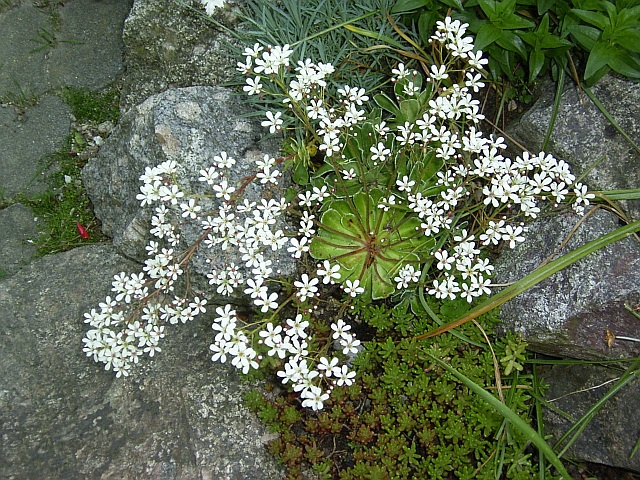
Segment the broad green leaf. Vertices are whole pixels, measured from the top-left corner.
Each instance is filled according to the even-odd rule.
[[[562,49],[562,53],[563,52],[570,48],[574,46],[572,42],[558,37],[554,35],[550,34],[551,35],[546,36],[541,40],[540,44],[541,48],[546,49]]]
[[[495,0],[478,0],[478,4],[485,14],[489,19],[495,18],[497,9]]]
[[[640,79],[640,66],[639,62],[626,52],[619,48],[610,56],[607,64],[615,71],[629,78],[636,79]]]
[[[381,93],[373,96],[374,100],[378,106],[396,116],[399,112],[399,108],[394,101],[389,98],[386,94]]]
[[[640,53],[640,27],[635,29],[625,29],[620,31],[616,30],[612,36],[612,41],[620,45],[631,52]]]
[[[601,13],[578,9],[572,9],[571,13],[586,22],[597,27],[601,30],[604,30],[606,27],[611,25],[609,18]]]
[[[549,11],[555,4],[556,4],[557,0],[538,0],[537,3],[537,9],[538,15],[542,15]]]
[[[463,10],[463,7],[462,0],[440,0],[441,2],[442,3],[457,10]]]
[[[590,53],[585,70],[584,76],[587,81],[597,73],[601,69],[608,64],[609,59],[614,52],[611,47],[603,42],[599,41],[594,44],[594,45]]]
[[[404,121],[408,121],[412,124],[417,120],[419,115],[420,115],[421,109],[420,103],[414,99],[408,99],[410,100],[405,100],[400,103],[400,111],[404,118]]]
[[[531,83],[538,75],[542,69],[544,65],[545,56],[543,52],[539,50],[533,50],[529,57],[529,82]]]
[[[530,29],[535,27],[535,23],[525,18],[515,14],[508,14],[501,17],[499,22],[494,22],[497,26],[503,29],[507,30],[526,29]]]
[[[588,51],[591,51],[593,47],[600,37],[601,32],[595,28],[584,25],[572,25],[569,29],[570,32],[579,44]]]
[[[494,26],[493,24],[488,23],[480,27],[476,35],[475,44],[476,48],[480,50],[485,49],[489,45],[493,43],[502,36],[503,32],[502,30]]]
[[[503,31],[502,36],[495,41],[500,47],[519,54],[523,59],[527,58],[526,48],[523,42],[518,35],[513,32],[509,31]]]
[[[299,185],[307,185],[309,182],[309,170],[305,164],[299,161],[300,162],[296,162],[292,173],[292,177],[293,181]]]
[[[504,18],[506,15],[512,14],[515,10],[515,6],[516,0],[501,0],[495,2],[496,16]]]

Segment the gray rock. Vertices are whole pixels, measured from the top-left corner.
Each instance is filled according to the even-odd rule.
[[[140,262],[146,259],[145,247],[153,237],[149,232],[152,207],[142,208],[136,199],[141,183],[139,178],[147,166],[155,166],[166,160],[175,160],[179,166],[178,183],[188,191],[204,193],[211,190],[197,180],[200,170],[211,166],[213,157],[224,151],[238,162],[228,176],[230,185],[240,185],[244,179],[255,173],[255,160],[262,158],[265,153],[276,155],[275,145],[258,145],[263,131],[256,123],[240,116],[246,109],[230,90],[218,87],[189,87],[180,89],[173,89],[151,97],[122,116],[119,124],[100,150],[98,157],[90,161],[83,171],[83,179],[105,234],[113,238],[114,244],[123,254]],[[239,266],[243,263],[236,252],[201,247],[191,260],[191,273],[201,274],[200,280],[193,274],[195,291],[208,291],[207,278],[201,277],[210,271],[210,261],[221,267],[232,262]],[[264,257],[273,261],[273,268],[286,276],[295,272],[295,263],[290,256],[267,251]],[[180,227],[185,246],[193,245],[203,233],[202,227],[190,221]],[[264,189],[251,182],[244,191],[243,198],[260,202]],[[203,200],[203,211],[215,211],[219,205],[218,200],[207,203]],[[229,301],[211,291],[210,301],[216,303]],[[276,191],[273,196],[280,198],[282,191]],[[247,301],[242,296],[233,301]]]
[[[563,92],[559,110],[548,152],[568,162],[577,176],[587,172],[583,181],[592,190],[636,189],[640,183],[640,154],[608,121],[592,101],[573,85]],[[592,87],[592,91],[625,132],[632,138],[636,145],[640,145],[640,83],[608,75]],[[554,89],[548,88],[543,91],[539,100],[508,132],[531,151],[540,151],[550,121],[553,109]],[[640,219],[640,200],[621,202],[631,218]]]
[[[106,1],[84,0],[76,0],[64,3],[58,10],[61,27],[58,35],[61,40],[66,40],[70,42],[60,42],[48,55],[48,72],[51,84],[86,88],[97,90],[112,84],[123,71],[123,63],[122,52],[123,48],[122,35],[124,20],[131,8],[132,0],[110,0]]]
[[[35,221],[33,214],[29,208],[21,204],[14,204],[0,211],[0,275],[5,275],[14,273],[31,259],[37,250],[37,245],[29,242],[38,238],[40,224]]]
[[[86,87],[92,89],[99,89],[112,84],[123,70],[122,51],[122,25],[133,0],[74,0],[40,8],[29,2],[25,2],[21,5],[13,5],[0,15],[0,31],[4,32],[0,38],[0,97],[14,102],[22,97],[35,98],[64,86]]]
[[[33,51],[40,45],[35,41],[39,38],[37,33],[43,29],[48,31],[52,30],[51,23],[45,14],[31,5],[26,5],[1,13],[0,18],[0,29],[3,33],[0,38],[0,97],[19,97],[23,95],[30,97],[41,94],[49,88],[45,57],[46,50]]]
[[[125,110],[144,101],[150,95],[162,92],[170,88],[203,85],[215,86],[230,81],[235,63],[226,56],[227,44],[234,42],[229,35],[207,19],[202,6],[198,2],[189,0],[185,2],[203,13],[199,14],[174,2],[168,6],[166,0],[135,0],[133,6],[124,26],[123,36],[127,71],[122,96],[121,107]],[[231,14],[221,11],[217,18],[233,28],[233,18],[222,18]]]
[[[10,107],[0,108],[0,165],[2,165],[2,175],[0,175],[0,190],[5,198],[11,198],[20,193],[30,195],[44,191],[46,187],[42,158],[63,146],[71,124],[69,107],[58,98],[53,96],[43,98],[40,103],[27,109],[21,119]]]
[[[625,302],[635,306],[640,300],[640,246],[634,237],[628,237],[588,256],[564,269],[508,302],[502,308],[503,328],[520,332],[533,350],[555,356],[588,359],[617,358],[637,356],[640,352],[640,343],[618,342],[609,349],[604,335],[607,329],[616,335],[640,338],[640,323],[624,306]],[[532,271],[545,260],[570,251],[619,227],[617,217],[601,209],[584,219],[564,248],[556,252],[572,229],[582,217],[571,214],[546,218],[530,225],[526,241],[513,250],[505,250],[496,263],[494,283],[515,282]]]
[[[637,427],[640,423],[640,406],[638,402],[640,395],[640,383],[635,379],[626,384],[619,392],[607,401],[602,409],[592,420],[573,445],[564,456],[573,460],[614,466],[640,472],[640,455],[630,456],[638,437]],[[595,365],[557,365],[543,375],[543,380],[551,386],[545,396],[546,400],[569,415],[571,419],[567,419],[549,408],[542,410],[546,435],[551,435],[550,443],[554,443],[590,408],[612,387],[620,371]]]
[[[130,377],[118,379],[83,354],[81,340],[87,327],[82,322],[83,314],[105,298],[114,274],[135,268],[136,264],[118,255],[110,245],[84,247],[39,259],[0,283],[0,425],[0,478],[13,479],[226,479],[282,479],[282,473],[264,448],[268,435],[266,429],[242,405],[243,394],[254,386],[241,380],[233,367],[211,363],[208,348],[212,335],[208,314],[196,322],[169,328],[160,353],[153,359],[142,360]]]

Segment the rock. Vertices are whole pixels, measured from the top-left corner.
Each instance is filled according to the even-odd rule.
[[[145,247],[153,237],[149,232],[152,210],[149,206],[142,208],[136,199],[141,183],[139,179],[146,166],[155,166],[166,160],[176,160],[180,171],[178,181],[187,191],[198,192],[208,191],[198,179],[200,170],[211,166],[213,157],[224,151],[238,162],[228,177],[230,185],[238,185],[246,178],[255,173],[255,159],[262,159],[265,153],[275,156],[277,149],[272,145],[257,143],[264,131],[254,122],[240,116],[246,109],[230,90],[218,87],[191,87],[171,90],[152,96],[140,105],[128,111],[100,150],[97,158],[90,161],[83,171],[83,179],[105,234],[113,238],[115,247],[125,255],[140,262],[146,258]],[[208,250],[202,246],[191,260],[192,272],[203,275],[211,271],[211,260],[216,265],[223,266],[233,262],[237,265],[244,265],[236,251]],[[293,274],[296,268],[294,260],[290,256],[267,251],[264,257],[273,261],[273,269],[285,276]],[[187,245],[193,245],[203,233],[201,225],[191,222],[181,226],[181,235]],[[244,191],[243,198],[259,202],[265,190],[251,182]],[[208,283],[204,276],[193,284],[196,291],[207,291]],[[216,303],[230,301],[210,290],[209,302]],[[203,211],[215,211],[219,205],[217,201],[203,204]],[[276,191],[273,195],[279,199],[283,191]],[[242,295],[236,301],[247,302]]]
[[[592,420],[573,445],[566,453],[565,457],[575,460],[614,466],[640,472],[640,456],[637,454],[630,458],[631,453],[638,438],[638,431],[636,427],[640,422],[640,383],[634,378],[610,399]],[[548,408],[543,409],[543,416],[546,435],[552,435],[551,444],[556,441],[590,408],[612,387],[620,371],[595,365],[557,365],[543,375],[543,380],[550,385],[544,399],[571,416],[571,421]]]
[[[69,107],[57,97],[50,96],[44,98],[36,105],[28,108],[21,119],[10,107],[0,108],[0,164],[3,170],[0,176],[0,192],[7,198],[12,198],[18,194],[23,194],[28,196],[43,192],[46,188],[44,163],[42,159],[47,155],[53,153],[64,145],[71,124]]]
[[[124,26],[123,36],[127,73],[124,83],[121,104],[123,111],[142,102],[151,95],[162,92],[170,88],[203,85],[215,86],[231,80],[235,64],[227,56],[228,44],[233,43],[232,38],[208,19],[200,2],[189,0],[186,3],[194,7],[194,11],[175,2],[168,6],[166,0],[135,0],[133,6]],[[234,20],[230,18],[221,18],[232,14],[221,10],[217,17],[223,22],[233,27]]]
[[[625,302],[636,306],[640,301],[640,246],[635,238],[627,237],[585,257],[511,300],[502,307],[503,328],[520,332],[533,350],[553,356],[586,359],[618,358],[638,356],[640,352],[640,342],[617,342],[610,349],[605,340],[605,331],[609,330],[616,335],[640,338],[640,323],[624,306]],[[530,225],[526,241],[513,250],[505,249],[496,263],[494,283],[515,282],[532,271],[546,259],[559,256],[555,252],[582,217],[571,214],[541,219]],[[559,254],[566,253],[619,227],[616,216],[604,210],[600,209],[586,217]]]
[[[86,88],[97,90],[112,84],[122,74],[123,66],[122,52],[123,48],[122,33],[124,20],[131,8],[132,0],[114,0],[106,1],[84,0],[75,0],[71,2],[65,2],[58,10],[60,30],[57,34],[60,40],[56,47],[52,49],[48,58],[48,72],[51,84]],[[77,68],[80,64],[84,68]]]
[[[14,204],[6,208],[0,210],[0,244],[0,278],[5,275],[13,274],[33,257],[38,247],[33,242],[39,235],[38,229],[41,225],[41,222],[35,221],[33,214],[29,208],[21,204]]]
[[[34,50],[40,46],[37,42],[38,32],[51,31],[52,27],[46,15],[31,5],[23,5],[2,13],[0,17],[0,29],[3,33],[0,37],[0,64],[2,68],[0,78],[0,97],[12,100],[26,97],[30,99],[34,96],[41,94],[49,88],[46,66],[46,49]]]
[[[614,128],[597,107],[585,94],[572,85],[563,92],[559,110],[548,151],[558,158],[562,158],[572,166],[572,170],[578,177],[586,172],[583,182],[592,190],[635,189],[640,185],[640,153]],[[593,93],[624,131],[629,135],[636,145],[640,145],[640,85],[637,81],[621,79],[612,75],[607,75],[592,88]],[[541,97],[529,111],[508,131],[516,140],[530,150],[536,152],[540,150],[552,115],[555,89],[549,88],[542,92]],[[620,202],[632,219],[640,219],[640,200]]]
[[[243,394],[254,386],[243,380],[233,367],[210,362],[208,346],[212,337],[209,314],[193,323],[169,328],[161,352],[152,359],[143,359],[129,377],[117,379],[83,354],[81,340],[87,327],[82,323],[83,313],[105,299],[114,273],[135,268],[135,264],[117,254],[111,245],[84,247],[38,259],[12,276],[0,281],[0,366],[0,478],[13,479],[200,479],[277,479],[283,476],[264,446],[269,436],[265,428],[242,404]]]
[[[105,1],[75,0],[71,2],[46,2],[40,5],[24,1],[9,7],[0,17],[0,62],[2,66],[0,78],[0,97],[15,102],[24,97],[30,100],[65,86],[87,87],[93,89],[103,88],[114,82],[123,69],[122,54],[122,25],[133,0],[111,0]]]

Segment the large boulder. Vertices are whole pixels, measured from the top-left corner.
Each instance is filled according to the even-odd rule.
[[[624,307],[640,304],[640,245],[636,236],[630,236],[580,260],[511,300],[502,307],[503,328],[520,332],[532,349],[552,356],[585,359],[627,358],[640,356],[640,343],[618,339],[611,342],[612,336],[640,338],[640,321]],[[573,172],[593,190],[613,190],[637,188],[640,183],[640,154],[611,124],[596,105],[578,88],[571,86],[563,92],[555,125],[547,151],[569,162]],[[580,218],[572,214],[542,218],[529,226],[526,242],[511,251],[505,251],[496,262],[495,283],[516,282],[542,263],[557,257],[612,231],[621,225],[617,216],[600,208]],[[639,423],[636,416],[640,409],[637,392],[637,382],[633,382],[611,399],[567,454],[567,458],[639,470],[638,456],[629,458],[638,433],[627,426]],[[590,366],[555,367],[544,376],[550,388],[546,398],[576,419],[598,400],[611,383],[612,371]],[[592,88],[594,94],[636,144],[640,143],[640,84],[608,75]],[[554,88],[544,90],[536,104],[508,131],[522,145],[532,151],[540,150],[553,113]],[[559,439],[573,423],[547,409],[544,414],[545,432],[552,435],[552,441]],[[628,201],[621,204],[627,216],[633,219],[640,219],[640,201]]]
[[[278,479],[283,475],[264,445],[270,437],[266,429],[243,405],[243,394],[253,387],[233,367],[211,363],[208,346],[212,339],[209,313],[196,322],[168,328],[161,352],[152,359],[143,359],[128,378],[117,378],[83,354],[81,341],[84,334],[83,314],[105,298],[114,274],[136,267],[134,263],[119,255],[111,245],[85,247],[39,259],[0,283],[0,423],[0,478],[31,479],[234,479]]]
[[[276,155],[277,149],[275,144],[260,142],[263,131],[256,122],[242,116],[247,110],[231,90],[219,87],[190,87],[170,90],[151,97],[125,114],[95,159],[91,160],[83,170],[83,179],[105,234],[113,238],[114,244],[121,253],[140,262],[146,258],[145,246],[153,237],[150,232],[153,209],[148,206],[142,208],[136,196],[140,191],[140,176],[147,167],[157,165],[166,160],[175,160],[179,166],[178,183],[191,192],[206,192],[206,185],[198,181],[200,169],[211,167],[214,156],[224,151],[238,162],[228,176],[230,185],[239,185],[256,171],[255,160],[263,158],[264,154]],[[230,264],[242,265],[241,256],[234,250],[223,251],[219,248],[214,251],[201,247],[190,261],[195,290],[208,292],[211,304],[225,302],[224,298],[207,288],[205,275],[210,272],[212,260],[218,266]],[[264,257],[272,261],[274,270],[285,276],[294,274],[296,266],[292,257],[268,249]],[[192,222],[181,225],[181,236],[187,245],[193,245],[203,233],[202,227]],[[243,198],[259,202],[265,191],[259,184],[251,183],[243,191]],[[216,200],[206,204],[203,211],[215,211],[220,202]],[[278,199],[284,190],[277,190],[274,194]]]
[[[627,237],[585,257],[516,297],[501,308],[502,328],[514,330],[522,334],[533,350],[553,356],[587,359],[622,358],[640,355],[640,343],[620,341],[609,347],[605,337],[607,329],[616,335],[640,338],[640,322],[625,308],[625,304],[636,305],[640,300],[640,246],[635,238]],[[618,219],[610,212],[600,209],[584,217],[568,214],[541,219],[530,225],[527,240],[515,249],[504,251],[496,265],[494,281],[498,283],[514,282],[525,276],[544,262],[571,251],[619,227]]]
[[[636,318],[624,308],[624,302],[635,305],[640,299],[640,277],[636,275],[640,260],[640,247],[636,239],[630,237],[590,256],[562,271],[509,302],[503,307],[504,327],[519,331],[535,350],[552,355],[586,358],[620,357],[637,354],[640,350],[636,344],[619,342],[611,349],[603,338],[608,329],[616,335],[638,337],[640,329]],[[616,190],[637,188],[640,183],[640,153],[614,128],[595,104],[575,86],[569,86],[562,94],[557,118],[547,151],[567,161],[575,174],[593,190]],[[529,227],[527,241],[513,251],[507,251],[497,260],[495,281],[499,283],[516,281],[531,271],[544,260],[567,252],[620,226],[616,215],[600,210],[583,218],[572,215],[540,219]],[[593,93],[611,115],[636,143],[640,143],[640,84],[608,75],[592,88]],[[531,109],[514,125],[508,129],[520,144],[532,151],[540,150],[553,113],[554,89],[546,89]],[[632,219],[640,219],[640,201],[625,202],[622,207]],[[570,234],[571,238],[561,251],[556,251]],[[578,230],[571,233],[579,222]]]
[[[601,409],[591,420],[586,428],[566,453],[564,457],[640,472],[640,454],[631,455],[638,438],[637,427],[640,423],[640,384],[635,377],[606,402]],[[619,369],[589,364],[591,365],[557,365],[543,375],[544,380],[549,386],[544,399],[554,407],[543,409],[544,430],[546,435],[550,435],[552,443],[560,439],[568,429],[612,388],[621,374]],[[634,477],[610,477],[606,478],[632,478]],[[558,414],[563,411],[567,416]]]

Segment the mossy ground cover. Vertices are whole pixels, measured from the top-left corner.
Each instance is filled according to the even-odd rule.
[[[319,414],[300,409],[294,397],[280,394],[277,386],[267,396],[254,391],[247,399],[248,403],[279,437],[269,443],[269,450],[288,467],[288,479],[301,478],[303,471],[310,469],[322,478],[359,479],[419,478],[432,479],[488,479],[499,478],[530,479],[538,472],[526,437],[504,420],[501,415],[433,361],[430,355],[447,359],[454,368],[503,399],[505,404],[529,421],[532,408],[532,376],[518,373],[522,366],[514,361],[501,364],[498,359],[515,358],[507,353],[523,349],[525,345],[514,334],[493,342],[492,349],[487,344],[485,334],[499,321],[495,314],[485,315],[480,321],[484,326],[484,333],[479,325],[467,324],[455,336],[450,334],[425,341],[414,341],[411,336],[435,328],[425,311],[417,315],[407,308],[393,308],[383,302],[373,305],[358,305],[351,314],[361,330],[368,330],[371,337],[365,349],[352,360],[359,380],[350,386],[335,387],[330,402]],[[445,321],[466,307],[466,302],[432,302],[431,308]],[[508,364],[509,375],[503,375]]]

